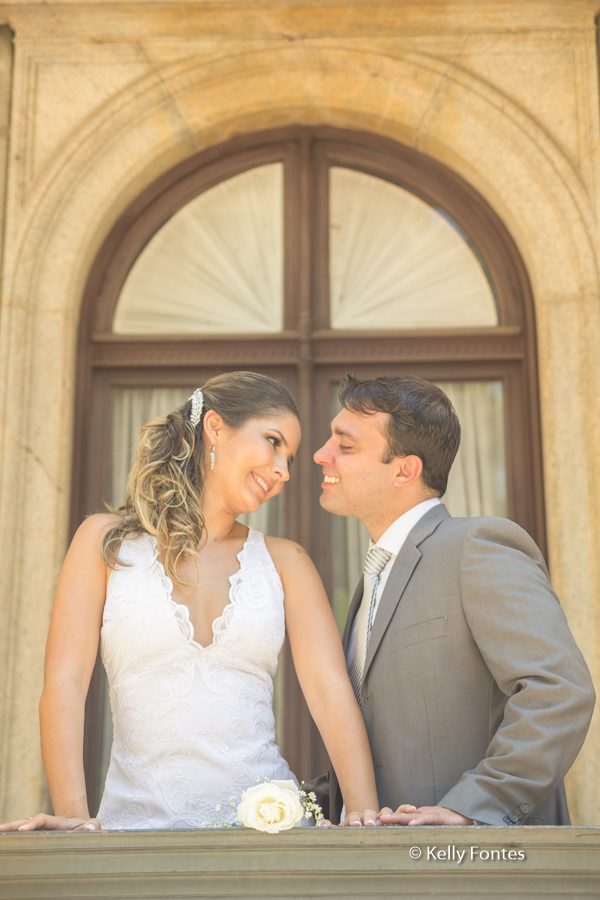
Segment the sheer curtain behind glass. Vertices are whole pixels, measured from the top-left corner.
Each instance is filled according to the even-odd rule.
[[[123,502],[128,474],[134,462],[140,427],[151,419],[165,415],[170,411],[184,404],[195,386],[162,388],[116,388],[112,391],[111,408],[110,504],[115,507]],[[283,494],[261,505],[256,513],[240,515],[238,521],[272,536],[283,536]],[[112,722],[106,682],[102,702],[102,741],[99,772],[99,786],[101,795],[109,762],[112,739]],[[275,695],[274,699],[277,740],[281,729],[283,711],[282,707],[283,693],[280,687],[282,676],[282,657],[275,681]]]
[[[499,381],[467,382],[439,382],[440,386],[451,400],[461,423],[462,433],[460,448],[450,473],[447,491],[442,500],[453,516],[469,516],[488,515],[505,517],[507,513],[503,386]],[[369,540],[368,532],[357,519],[332,516],[332,566],[333,606],[339,628],[343,629],[352,595],[361,577]],[[333,417],[340,409],[336,386],[332,386],[331,411]]]
[[[498,315],[491,287],[475,254],[458,228],[448,217],[403,188],[377,177],[342,167],[331,167],[330,172],[330,295],[332,328],[346,330],[379,329],[453,328],[498,325]]]
[[[257,167],[230,178],[205,191],[173,215],[151,239],[132,267],[119,298],[113,324],[113,331],[120,334],[190,334],[275,333],[283,328],[283,163],[275,163]]]

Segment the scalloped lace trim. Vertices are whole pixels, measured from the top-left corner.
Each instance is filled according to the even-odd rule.
[[[219,616],[214,619],[212,624],[213,640],[209,645],[203,645],[194,639],[194,626],[190,619],[189,608],[184,604],[179,603],[173,599],[172,595],[174,586],[172,581],[167,575],[163,564],[159,558],[159,553],[155,536],[149,535],[154,556],[153,561],[157,566],[162,579],[166,594],[165,598],[175,616],[179,621],[186,636],[190,642],[200,649],[207,650],[216,645],[216,640],[227,625],[228,611],[236,605],[237,586],[241,583],[245,557],[250,555],[248,551],[250,545],[257,546],[261,543],[265,550],[264,537],[261,533],[249,527],[247,538],[236,557],[240,567],[229,577],[229,585],[228,602]],[[262,540],[258,543],[254,538],[255,534]]]

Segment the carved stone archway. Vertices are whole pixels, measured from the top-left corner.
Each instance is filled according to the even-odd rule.
[[[577,170],[537,122],[489,85],[465,71],[413,51],[393,56],[336,47],[283,43],[256,48],[206,64],[192,57],[136,79],[72,132],[34,178],[28,175],[27,133],[21,129],[13,139],[16,160],[10,172],[0,357],[2,361],[0,388],[5,401],[2,456],[1,565],[9,652],[2,705],[4,816],[38,807],[43,796],[43,778],[37,745],[36,707],[41,683],[42,653],[55,580],[67,539],[77,330],[83,288],[94,259],[112,226],[149,184],[193,153],[238,134],[291,124],[321,124],[366,131],[413,146],[453,169],[481,193],[499,215],[516,241],[531,279],[537,319],[549,550],[553,578],[577,637],[591,665],[597,669],[595,597],[600,587],[596,558],[600,435],[587,421],[598,405],[600,321],[598,276],[592,242],[593,210]],[[576,811],[595,808],[598,780],[592,748],[599,735],[594,731],[570,785]]]

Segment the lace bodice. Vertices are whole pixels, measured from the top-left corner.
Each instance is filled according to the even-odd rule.
[[[230,579],[229,603],[213,625],[213,642],[205,648],[195,641],[187,607],[172,601],[172,584],[159,561],[155,539],[149,535],[123,542],[119,556],[121,563],[110,576],[101,632],[101,654],[108,677],[114,732],[110,766],[98,815],[104,828],[133,829],[198,827],[216,822],[232,822],[243,790],[261,780],[293,778],[275,742],[272,702],[272,682],[285,631],[282,583],[261,534],[251,529],[238,559],[240,568]]]

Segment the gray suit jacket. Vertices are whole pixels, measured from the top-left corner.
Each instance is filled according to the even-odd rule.
[[[442,504],[428,511],[410,533],[397,558],[386,583],[369,642],[362,694],[362,707],[373,754],[380,804],[394,809],[402,802],[424,805],[441,805],[486,824],[570,824],[562,779],[573,762],[587,733],[595,697],[588,669],[574,641],[557,598],[551,588],[542,555],[528,534],[510,520],[494,518],[452,518]],[[342,800],[333,771],[330,775],[330,816],[339,815]],[[362,595],[361,582],[352,601],[344,636],[345,648]]]

